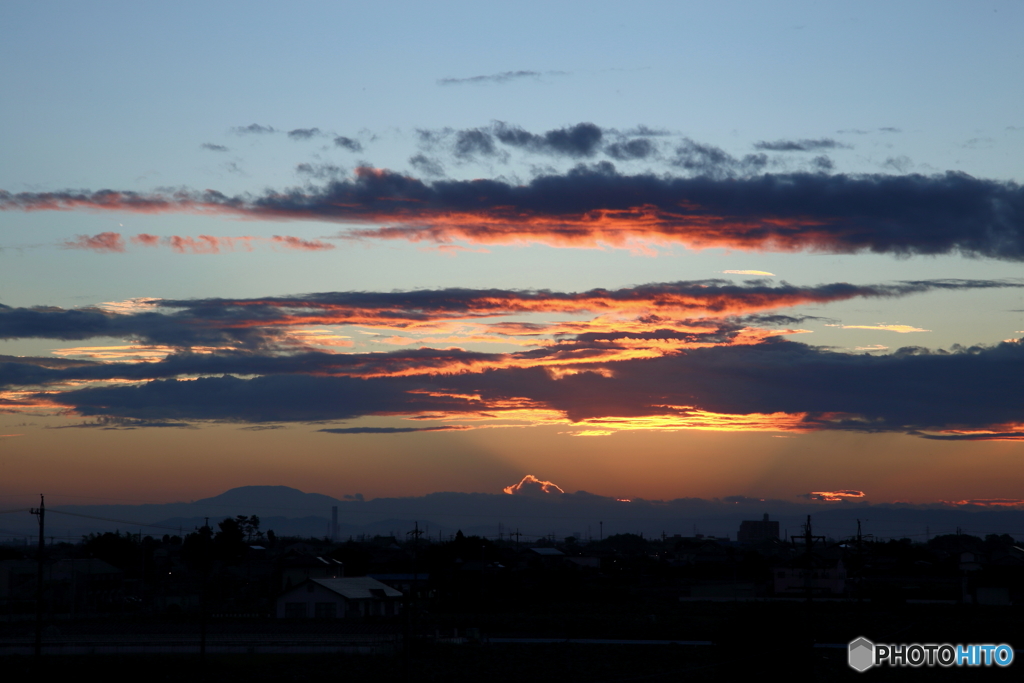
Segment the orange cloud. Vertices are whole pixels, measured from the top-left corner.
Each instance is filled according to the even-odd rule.
[[[953,439],[1016,439],[1024,436],[1011,421],[1019,417],[1012,401],[982,401],[998,383],[983,378],[1016,377],[1011,369],[1024,362],[1024,344],[966,353],[921,353],[893,358],[844,354],[773,338],[801,330],[752,327],[745,322],[799,320],[784,316],[729,317],[732,311],[811,300],[898,296],[939,287],[1005,286],[995,281],[928,281],[882,286],[824,285],[809,288],[753,283],[742,287],[711,280],[575,292],[457,289],[398,292],[340,292],[252,299],[161,300],[134,299],[81,310],[0,308],[0,321],[23,337],[70,339],[103,338],[126,339],[122,344],[64,349],[56,355],[84,356],[101,362],[49,367],[37,363],[5,364],[4,387],[85,387],[45,398],[86,415],[142,416],[143,398],[175,418],[252,420],[345,419],[367,415],[468,423],[474,428],[506,426],[569,426],[575,436],[605,436],[628,430],[670,431],[687,429],[797,433],[817,429],[939,431],[922,437]],[[498,353],[452,348],[401,348],[384,352],[344,324],[403,332],[377,338],[403,345],[507,343],[530,347]],[[943,367],[957,368],[954,378],[975,377],[962,393],[944,379]],[[809,493],[821,500],[855,498],[860,491]],[[8,396],[4,406],[21,406],[32,395]],[[233,396],[231,401],[208,401],[213,389]],[[918,390],[918,377],[935,378],[928,391]],[[578,317],[587,312],[589,319],[554,322],[532,320]],[[111,386],[117,382],[147,382],[143,387]],[[179,379],[203,378],[188,390]],[[842,386],[842,391],[822,391],[821,386]],[[337,351],[358,344],[351,354]]]
[[[862,325],[842,325],[841,329],[856,329],[871,330],[890,331],[900,333],[925,332],[932,331],[925,329],[906,325],[894,324],[879,324],[874,326]]]
[[[38,410],[44,410],[51,414],[63,413],[67,410],[66,406],[49,400],[43,395],[35,391],[23,390],[0,391],[0,412],[15,413],[30,412]]]
[[[334,244],[327,243],[320,240],[306,240],[292,236],[278,236],[276,235],[271,238],[273,242],[288,249],[308,251],[315,251],[330,250],[335,248]]]
[[[833,502],[848,499],[853,499],[864,498],[866,494],[864,492],[856,490],[839,490],[837,491],[824,491],[812,492],[803,496],[812,500],[829,501]]]
[[[421,328],[434,329],[446,321],[478,321],[485,318],[523,314],[563,313],[597,313],[594,320],[543,324],[504,321],[491,332],[514,334],[538,334],[557,335],[599,331],[594,325],[603,324],[608,331],[672,329],[698,331],[700,320],[674,321],[663,316],[682,314],[720,318],[813,303],[825,303],[863,297],[891,297],[925,290],[922,285],[858,286],[841,283],[816,287],[772,286],[736,286],[723,280],[690,282],[660,283],[616,290],[598,289],[576,293],[505,290],[445,290],[383,294],[341,293],[305,298],[228,299],[215,301],[219,307],[243,310],[248,307],[263,309],[259,318],[251,321],[240,315],[233,326],[325,325],[340,324],[402,330]],[[187,307],[187,302],[166,304],[172,307]]]
[[[87,346],[56,349],[50,353],[57,357],[87,358],[92,360],[122,362],[151,362],[161,360],[173,353],[178,349],[163,345],[152,345],[137,344],[133,345]],[[205,354],[210,354],[225,350],[231,350],[231,347],[197,347],[190,347],[190,353]]]
[[[282,236],[276,235],[269,238],[254,236],[219,237],[206,235],[196,237],[173,235],[164,237],[145,233],[140,233],[131,237],[129,241],[134,245],[145,247],[154,247],[166,246],[178,253],[205,254],[214,254],[239,250],[252,251],[254,243],[263,242],[292,250],[312,251],[334,250],[335,245],[319,240],[308,240],[293,236]],[[64,248],[87,249],[102,252],[124,253],[127,246],[122,235],[115,232],[105,232],[92,236],[80,235],[74,240],[68,240],[63,243]]]
[[[252,251],[251,241],[253,237],[217,237],[206,235],[201,235],[197,238],[176,236],[166,238],[172,249],[179,253],[207,254],[218,253],[222,250],[231,251],[240,248],[246,251]]]
[[[104,302],[98,306],[103,310],[112,313],[125,315],[150,310],[159,304],[160,299],[152,297],[137,297],[121,301],[113,302]]]
[[[993,499],[973,499],[953,501],[938,501],[941,503],[953,506],[970,506],[993,507],[1007,507],[1011,508],[1024,507],[1024,499],[991,498]]]
[[[563,489],[551,482],[541,480],[532,475],[528,474],[517,484],[503,488],[504,493],[512,495],[532,495],[558,493],[559,494],[564,493]]]
[[[680,202],[689,211],[671,211],[651,205],[641,205],[623,209],[595,209],[576,214],[549,215],[500,206],[471,212],[449,211],[435,213],[428,207],[415,207],[379,213],[373,217],[374,222],[394,224],[386,227],[354,230],[339,234],[338,238],[398,240],[447,244],[460,241],[473,244],[506,245],[540,244],[555,247],[601,249],[610,247],[648,254],[653,253],[653,247],[677,244],[693,249],[718,248],[770,251],[833,250],[832,239],[825,231],[815,234],[813,228],[824,225],[825,221],[812,218],[743,218],[706,213],[697,205]]]
[[[1016,422],[1006,422],[1008,423],[986,425],[986,428],[975,429],[953,428],[942,430],[936,433],[915,432],[915,435],[934,440],[987,441],[1024,441],[1024,423]]]
[[[125,244],[120,234],[115,232],[104,232],[92,236],[80,235],[74,240],[68,240],[64,242],[63,247],[73,249],[83,249],[109,253],[123,253],[125,250]]]
[[[327,330],[320,330],[315,329],[297,329],[289,330],[286,336],[287,342],[299,347],[313,346],[339,347],[337,348],[353,347],[355,344],[348,335],[340,335]]]
[[[663,406],[667,414],[626,417],[606,417],[585,419],[572,424],[583,428],[581,432],[570,433],[575,436],[605,436],[622,431],[659,431],[668,432],[684,430],[719,431],[768,431],[801,432],[811,431],[814,427],[806,421],[806,413],[740,414],[725,414],[701,410],[688,406]]]
[[[140,233],[131,238],[132,243],[142,246],[153,247],[159,246],[161,239],[159,236],[144,233]]]

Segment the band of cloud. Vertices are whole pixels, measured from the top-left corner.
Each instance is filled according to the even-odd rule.
[[[572,247],[633,247],[637,244],[682,244],[693,248],[720,247],[753,250],[846,253],[865,251],[903,255],[956,253],[1024,261],[1024,189],[1014,182],[977,179],[957,172],[933,176],[860,176],[813,174],[764,175],[743,178],[683,177],[620,174],[610,167],[580,168],[564,174],[537,177],[524,186],[496,180],[426,182],[387,171],[361,168],[352,179],[331,181],[318,188],[231,197],[213,191],[146,194],[105,190],[96,192],[0,193],[0,210],[99,210],[141,212],[208,212],[281,219],[327,220],[348,223],[385,223],[383,228],[350,229],[338,236],[351,239],[393,239],[447,243],[458,241],[482,244],[536,243]]]
[[[552,411],[573,422],[649,417],[676,420],[682,429],[693,410],[722,415],[794,415],[789,428],[876,431],[954,430],[1020,423],[1024,417],[1016,399],[1024,385],[1024,346],[1017,342],[944,354],[913,349],[889,356],[845,355],[791,342],[775,341],[753,346],[699,348],[687,354],[609,364],[610,375],[587,371],[556,377],[540,368],[517,368],[470,373],[408,377],[360,378],[307,375],[269,375],[246,380],[230,376],[204,377],[191,381],[157,380],[138,386],[96,387],[39,395],[86,416],[112,416],[148,420],[220,420],[250,422],[338,420],[377,415],[444,415],[449,420],[485,413],[497,418],[512,406]]]

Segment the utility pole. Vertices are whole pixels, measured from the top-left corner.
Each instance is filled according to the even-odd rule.
[[[812,601],[813,591],[812,577],[813,571],[813,562],[812,547],[815,540],[820,539],[824,544],[825,536],[812,536],[811,516],[807,514],[807,520],[804,529],[803,537],[805,546],[805,569],[804,580],[806,595],[806,599],[809,605]]]
[[[862,600],[863,594],[863,541],[861,525],[861,520],[857,518],[857,582],[856,586],[857,592],[857,600],[859,604]]]
[[[420,536],[426,532],[419,530],[418,521],[414,521],[414,531],[407,532],[407,536],[413,536],[413,564],[414,574],[413,591],[415,591],[418,584],[418,552]]]
[[[414,548],[413,553],[414,575],[414,586],[418,581],[418,565],[417,563],[418,557],[419,537],[423,532],[418,529],[418,521],[415,521],[414,532],[413,530]]]
[[[873,534],[862,535],[861,520],[857,519],[857,536],[856,545],[857,549],[856,572],[856,580],[857,598],[858,602],[862,601],[864,590],[864,564],[865,566],[863,542],[865,538],[873,538]]]
[[[43,596],[44,561],[45,541],[45,528],[44,524],[45,516],[45,509],[44,496],[40,494],[40,507],[30,509],[30,513],[38,516],[39,523],[36,594],[36,617],[34,653],[37,666],[41,663]]]

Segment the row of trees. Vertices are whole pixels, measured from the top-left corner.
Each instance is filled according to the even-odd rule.
[[[140,538],[132,534],[123,534],[119,532],[93,533],[83,538],[82,550],[87,556],[99,558],[121,569],[138,567],[159,543],[175,546],[181,544],[181,555],[186,564],[197,569],[209,569],[213,563],[234,564],[243,558],[251,543],[265,541],[272,544],[277,540],[273,531],[261,532],[259,517],[239,515],[233,518],[226,518],[218,524],[216,533],[208,524],[182,538],[166,535],[159,541],[150,537]]]

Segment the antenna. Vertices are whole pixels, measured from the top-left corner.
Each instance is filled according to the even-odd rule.
[[[36,592],[36,621],[34,651],[34,655],[37,667],[41,661],[43,595],[44,562],[45,542],[45,507],[44,496],[40,493],[40,507],[30,509],[30,513],[38,516],[39,525]]]

